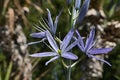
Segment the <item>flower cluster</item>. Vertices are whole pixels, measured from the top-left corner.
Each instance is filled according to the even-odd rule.
[[[92,28],[90,32],[88,39],[87,37],[85,44],[83,38],[81,36],[78,31],[79,30],[76,30],[74,26],[75,26],[76,22],[81,23],[88,9],[90,2],[90,0],[86,0],[84,1],[82,6],[80,8],[81,2],[81,0],[75,0],[75,5],[74,3],[73,11],[70,13],[72,14],[71,17],[72,24],[71,29],[64,38],[63,40],[59,39],[56,35],[56,33],[58,21],[62,11],[59,14],[56,18],[54,22],[54,24],[52,18],[51,19],[51,14],[49,10],[50,9],[47,9],[48,13],[48,19],[46,21],[47,26],[45,28],[45,26],[41,28],[42,27],[36,27],[41,31],[37,33],[32,33],[31,36],[35,38],[39,38],[44,39],[49,42],[50,47],[48,47],[52,50],[49,52],[44,52],[36,53],[29,56],[34,57],[45,57],[52,56],[52,57],[48,62],[47,60],[46,65],[51,62],[56,60],[57,59],[65,58],[69,60],[77,60],[79,57],[72,52],[72,48],[76,46],[77,48],[77,45],[79,49],[89,57],[92,58],[94,58],[101,61],[106,63],[110,66],[112,65],[108,62],[102,59],[96,57],[95,55],[100,54],[104,54],[109,52],[114,48],[94,48],[95,43],[94,39],[95,33],[95,28]],[[37,42],[33,42],[30,44],[39,43]],[[70,3],[72,1],[68,0],[66,0]],[[74,35],[75,34],[77,35]]]
[[[79,59],[78,58],[76,55],[69,51],[76,45],[77,45],[78,41],[78,40],[75,41],[69,45],[70,42],[72,38],[74,32],[73,28],[72,31],[71,29],[60,44],[60,49],[58,46],[56,42],[52,36],[49,32],[50,31],[46,31],[46,36],[48,41],[52,48],[53,52],[48,52],[38,53],[30,55],[30,56],[35,57],[42,57],[53,56],[53,58],[46,62],[46,65],[51,62],[61,57],[68,59],[75,60]]]

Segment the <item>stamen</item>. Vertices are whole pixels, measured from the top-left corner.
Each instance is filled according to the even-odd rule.
[[[62,53],[60,49],[58,51],[59,56],[60,54],[61,56],[61,52]]]

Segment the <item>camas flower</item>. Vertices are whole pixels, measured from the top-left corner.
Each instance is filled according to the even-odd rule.
[[[57,17],[56,15],[56,18],[54,22],[54,23],[53,25],[53,21],[51,17],[51,13],[50,13],[49,9],[47,9],[48,13],[48,22],[47,22],[50,28],[50,32],[54,35],[56,34],[57,26],[59,18],[62,12],[62,9],[58,15]]]
[[[58,15],[57,17],[56,15],[56,18],[54,22],[54,23],[53,25],[53,21],[51,17],[51,13],[50,13],[49,9],[47,9],[48,13],[48,20],[46,20],[47,22],[46,24],[45,22],[42,18],[42,21],[43,21],[45,25],[41,24],[43,23],[41,22],[40,21],[41,27],[37,26],[39,25],[35,25],[35,28],[41,32],[37,32],[30,34],[31,37],[36,38],[41,38],[42,40],[28,43],[28,45],[36,44],[44,41],[45,39],[46,41],[46,31],[50,31],[49,32],[53,34],[51,35],[55,35],[56,33],[58,21],[62,11],[62,9]]]
[[[82,6],[79,11],[80,11],[78,16],[77,23],[80,24],[81,24],[81,23],[85,16],[88,10],[90,2],[90,0],[85,0]],[[77,2],[80,2],[76,4],[76,6],[79,6],[81,4],[79,3],[81,2],[76,0]]]
[[[53,58],[52,58],[48,61],[47,61],[45,65],[49,65],[47,64],[61,57],[68,59],[75,60],[79,59],[78,58],[76,55],[69,51],[75,46],[76,46],[79,40],[74,41],[74,42],[69,45],[70,42],[74,33],[74,32],[73,28],[72,30],[70,30],[63,40],[60,45],[60,46],[59,48],[53,37],[52,36],[49,31],[46,31],[46,36],[48,41],[52,48],[53,52],[48,52],[36,53],[29,56],[36,57],[44,57],[53,56]]]
[[[46,37],[45,32],[45,31],[49,30],[48,31],[52,33],[52,35],[55,35],[56,33],[58,21],[62,11],[62,9],[58,15],[57,17],[56,15],[56,18],[54,22],[54,23],[53,25],[53,21],[51,17],[51,13],[50,13],[49,9],[47,9],[48,13],[48,18],[47,23],[44,23],[48,25],[44,26],[46,25],[40,25],[43,27],[40,27],[36,25],[35,24],[35,28],[39,29],[41,31],[39,32],[30,34],[30,36],[34,37],[35,38],[42,38]]]
[[[73,12],[72,12],[72,21],[73,21],[72,23],[74,24],[72,25],[73,28],[75,27],[76,21],[79,25],[81,25],[82,21],[84,18],[87,12],[88,11],[89,5],[90,4],[90,0],[84,0],[84,2],[83,3],[82,6],[81,6],[81,0],[75,0],[75,7],[73,7]],[[81,6],[81,7],[80,7]]]
[[[82,52],[86,53],[87,56],[91,58],[94,58],[101,61],[106,63],[110,66],[112,65],[108,62],[102,59],[98,58],[95,56],[94,55],[100,54],[104,54],[109,52],[114,48],[94,48],[95,41],[94,40],[95,32],[95,28],[92,28],[91,32],[90,33],[88,38],[87,39],[85,45],[84,42],[81,36],[78,32],[77,30],[76,32],[77,34],[79,39],[80,39],[78,46],[81,50]],[[77,40],[76,37],[75,39]]]
[[[75,0],[75,9],[80,9],[81,1],[82,0]]]

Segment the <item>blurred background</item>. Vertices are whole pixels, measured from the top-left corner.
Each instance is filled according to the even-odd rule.
[[[27,43],[38,40],[40,39],[35,39],[30,37],[31,32],[39,32],[32,26],[36,23],[39,27],[40,26],[39,22],[42,18],[46,18],[47,20],[47,8],[50,9],[52,16],[53,20],[55,18],[61,10],[63,7],[63,11],[61,15],[59,20],[57,32],[58,36],[60,31],[61,37],[64,37],[70,28],[69,25],[69,17],[67,9],[69,5],[67,4],[67,0],[0,0],[0,80],[66,80],[65,76],[65,72],[61,65],[57,65],[60,63],[55,62],[51,63],[47,66],[45,66],[45,62],[51,58],[35,58],[29,57],[29,54],[32,54],[38,52],[49,51],[49,47],[48,49],[45,44],[41,43],[40,44],[27,46]],[[96,38],[97,40],[96,47],[114,47],[113,51],[106,55],[98,55],[98,57],[105,58],[105,61],[106,60],[112,64],[112,66],[111,67],[107,65],[93,59],[89,59],[85,57],[84,59],[73,68],[72,69],[71,80],[120,80],[120,27],[120,0],[91,0],[90,6],[87,14],[81,25],[76,25],[82,36],[88,36],[91,26],[95,26],[96,28]],[[79,54],[82,53],[78,50],[80,49],[75,49],[75,53],[79,56],[84,56],[84,54]]]

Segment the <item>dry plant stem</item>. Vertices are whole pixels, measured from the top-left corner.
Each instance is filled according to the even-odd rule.
[[[45,71],[41,74],[39,74],[41,75],[34,80],[42,80],[43,77],[47,75],[45,74],[49,74],[47,73],[51,71],[50,70],[54,67],[51,67]]]
[[[32,5],[39,13],[43,13],[43,9],[42,11],[41,7],[38,6],[32,2],[30,1],[32,0],[25,0],[27,4]]]
[[[25,26],[29,26],[26,24],[29,24],[29,22],[25,15],[24,16],[24,12],[21,5],[20,4],[19,0],[14,0],[14,3],[17,8],[17,13],[22,16],[23,21],[25,25]]]
[[[14,25],[15,17],[14,10],[11,8],[8,9],[8,13],[9,17],[8,15],[9,21],[8,20],[10,31],[12,34],[14,30]]]
[[[15,18],[16,15],[17,17],[17,12],[15,15],[14,10],[15,9],[9,8],[8,12],[8,16],[6,20],[6,24],[3,25],[5,26],[1,26],[0,29],[0,40],[1,48],[3,52],[6,56],[7,59],[8,57],[8,64],[12,59],[13,65],[12,70],[10,75],[10,79],[15,80],[31,80],[31,65],[30,61],[28,57],[29,54],[28,54],[26,42],[26,38],[22,30],[22,26],[20,24],[16,23],[15,23],[18,19]],[[13,18],[15,19],[12,19]]]
[[[7,8],[8,4],[10,0],[5,0],[4,3],[3,8],[2,15],[4,15]]]

